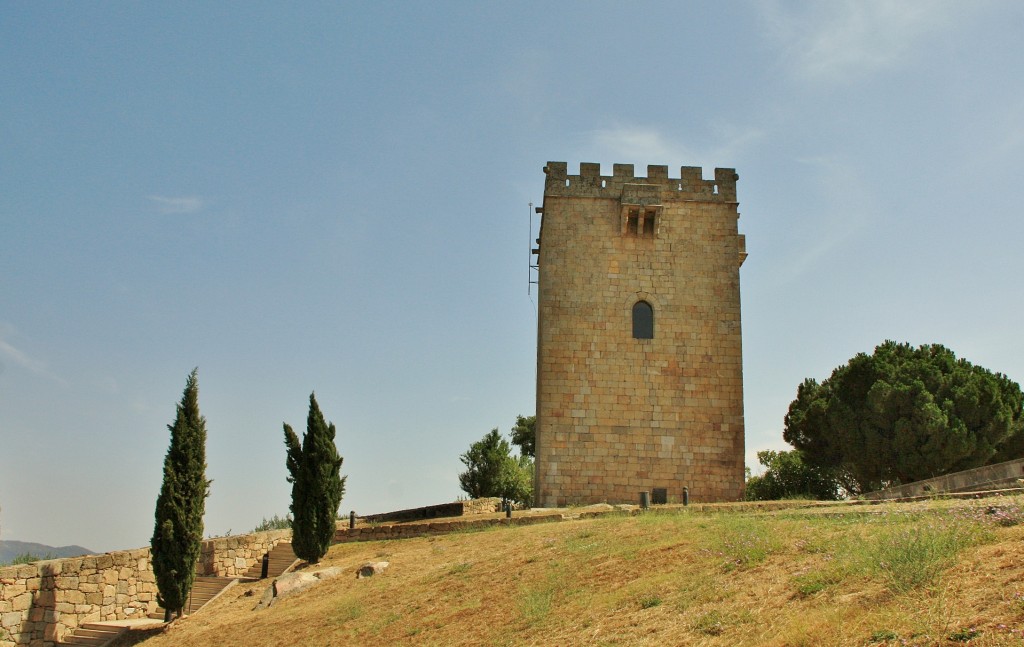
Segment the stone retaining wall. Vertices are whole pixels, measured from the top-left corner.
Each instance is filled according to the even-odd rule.
[[[0,647],[27,645],[35,647],[52,647],[72,629],[84,623],[144,617],[157,608],[157,591],[149,547],[134,550],[113,552],[100,555],[58,559],[0,568]],[[212,539],[203,542],[196,574],[206,576],[236,577],[241,575],[279,542],[290,537],[291,530],[279,530],[240,536]]]
[[[366,526],[358,526],[354,529],[338,528],[335,537],[336,543],[398,539],[444,534],[461,531],[474,530],[495,526],[524,525],[561,521],[567,517],[560,513],[515,516],[511,518],[467,519],[409,524],[386,524]],[[589,518],[600,513],[585,513],[580,513],[579,518]]]
[[[359,517],[360,521],[368,523],[395,522],[448,517],[453,517],[491,513],[500,511],[501,499],[492,497],[459,501],[416,508],[369,515]]]
[[[232,578],[243,576],[248,569],[256,563],[261,561],[262,557],[282,541],[291,539],[291,529],[284,529],[238,536],[211,539],[203,542],[197,573],[204,576],[228,577]]]
[[[156,606],[156,585],[151,566],[149,548],[91,556],[42,561],[0,569],[0,630],[0,646],[25,645],[40,645],[48,647],[63,638],[66,632],[84,622],[143,617]]]
[[[1019,486],[1018,482],[1024,475],[1024,459],[1017,459],[933,478],[864,494],[862,498],[869,500],[878,500],[927,496],[942,493],[950,493],[1008,488]]]
[[[590,519],[608,515],[634,515],[645,513],[639,506],[631,505],[610,506],[605,503],[587,507],[552,510],[515,513],[512,518],[464,518],[451,520],[414,523],[377,523],[370,525],[359,525],[352,530],[340,523],[335,535],[335,543],[401,539],[483,529],[496,526],[518,526],[581,519]],[[801,508],[844,507],[852,505],[867,505],[869,502],[857,501],[828,502],[788,500],[754,502],[697,504],[686,506],[675,504],[652,506],[646,513],[654,514],[766,512]]]

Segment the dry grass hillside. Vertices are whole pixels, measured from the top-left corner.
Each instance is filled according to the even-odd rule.
[[[655,512],[401,540],[334,545],[322,566],[341,566],[352,573],[258,611],[252,610],[269,583],[244,584],[233,588],[202,611],[149,636],[139,633],[121,644],[139,643],[146,647],[290,645],[948,645],[1024,645],[1024,523],[1024,497],[1004,497],[976,500],[733,513]],[[382,575],[357,581],[353,572],[366,561],[390,561],[391,567]]]

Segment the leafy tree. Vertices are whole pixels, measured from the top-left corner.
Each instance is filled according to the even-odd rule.
[[[502,466],[505,460],[510,454],[510,446],[501,436],[496,427],[479,441],[472,443],[469,450],[459,457],[467,469],[459,475],[460,488],[472,498],[480,498],[498,495]]]
[[[170,444],[164,463],[163,483],[156,504],[154,533],[151,540],[153,568],[158,589],[158,603],[165,608],[165,620],[169,621],[173,612],[180,616],[192,587],[203,536],[203,516],[211,482],[205,478],[206,420],[200,414],[198,402],[197,368],[188,376],[181,402],[177,406],[175,422],[167,427],[171,433]]]
[[[809,378],[801,384],[785,418],[784,439],[803,453],[806,463],[834,471],[839,484],[853,495],[899,483],[906,483],[1021,456],[1024,449],[1024,420],[1021,415],[1024,397],[1018,384],[1003,376],[955,357],[953,352],[940,345],[924,345],[917,348],[887,340],[870,355],[860,353],[820,384]]]
[[[758,461],[766,470],[762,476],[752,476],[747,479],[745,496],[746,500],[776,500],[788,498],[809,498],[821,500],[836,500],[840,498],[839,487],[834,475],[828,470],[807,464],[798,450],[788,451],[779,451],[765,450],[757,453]]]
[[[268,520],[265,516],[261,522],[251,532],[253,533],[284,529],[290,529],[292,526],[292,520],[290,515],[286,515],[285,517],[279,517],[276,513]]]
[[[521,455],[517,458],[510,456],[503,462],[501,477],[499,481],[499,494],[504,500],[514,502],[523,505],[529,505],[532,500],[534,464],[529,456]]]
[[[17,555],[9,562],[9,565],[13,565],[29,564],[38,561],[55,559],[58,557],[52,553],[47,553],[44,555],[35,554],[29,551]],[[0,564],[1,565],[8,565],[8,564]]]
[[[471,444],[470,449],[459,458],[468,469],[459,475],[460,488],[472,498],[497,497],[525,504],[529,502],[532,496],[532,485],[533,463],[529,456],[512,457],[510,445],[495,428],[478,441]]]
[[[287,453],[286,464],[290,474],[287,480],[292,483],[292,501],[291,505],[293,537],[292,542],[295,555],[315,565],[326,554],[336,532],[336,515],[344,493],[346,477],[339,476],[343,459],[339,455],[335,444],[336,426],[326,422],[315,399],[315,394],[311,394],[306,432],[301,443],[291,427],[285,422],[284,431]]]
[[[516,424],[511,431],[511,443],[519,448],[521,455],[536,458],[535,452],[536,448],[535,441],[536,436],[535,432],[536,420],[536,416],[526,416],[518,415],[516,420]]]

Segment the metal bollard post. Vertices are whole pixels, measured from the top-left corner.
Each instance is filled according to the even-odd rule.
[[[640,491],[640,507],[645,510],[650,507],[650,495],[649,491]]]
[[[265,553],[262,559],[261,574],[260,579],[265,579],[268,577],[269,567],[269,552]]]
[[[512,505],[511,501],[507,502],[506,501],[505,510],[506,514],[506,518],[511,518],[512,516]]]
[[[689,492],[688,487],[684,487],[683,490],[683,504],[684,506],[688,506],[689,502]]]
[[[349,522],[349,529],[354,529],[356,524],[356,514],[354,510],[350,511]]]

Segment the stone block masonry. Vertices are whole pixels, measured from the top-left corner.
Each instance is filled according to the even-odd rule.
[[[583,504],[636,502],[640,492],[664,487],[669,501],[680,501],[686,486],[693,502],[735,500],[743,496],[744,439],[739,268],[746,256],[744,237],[737,231],[736,173],[731,169],[715,169],[713,180],[703,180],[701,168],[683,167],[678,178],[671,178],[667,166],[648,166],[647,177],[635,177],[632,165],[615,164],[611,176],[601,176],[599,164],[582,163],[579,175],[568,175],[565,162],[547,163],[538,262],[538,352],[535,504],[548,507]]]
[[[466,500],[370,515],[359,517],[360,521],[366,523],[396,522],[444,517],[453,517],[492,513],[500,510],[501,498],[490,497],[489,498],[473,499]]]
[[[203,542],[197,571],[198,575],[218,577],[240,577],[255,563],[282,541],[290,541],[292,530],[286,529],[211,539]]]
[[[864,494],[860,497],[867,500],[882,500],[932,496],[944,493],[975,492],[1019,487],[1024,479],[1024,458],[1004,462],[962,471]]]
[[[150,548],[114,552],[100,555],[50,560],[0,568],[0,647],[23,645],[50,647],[57,644],[71,630],[84,623],[145,617],[157,607],[157,589],[152,569]],[[196,575],[226,577],[238,577],[278,543],[291,537],[291,530],[278,530],[241,536],[212,539],[203,542]]]

